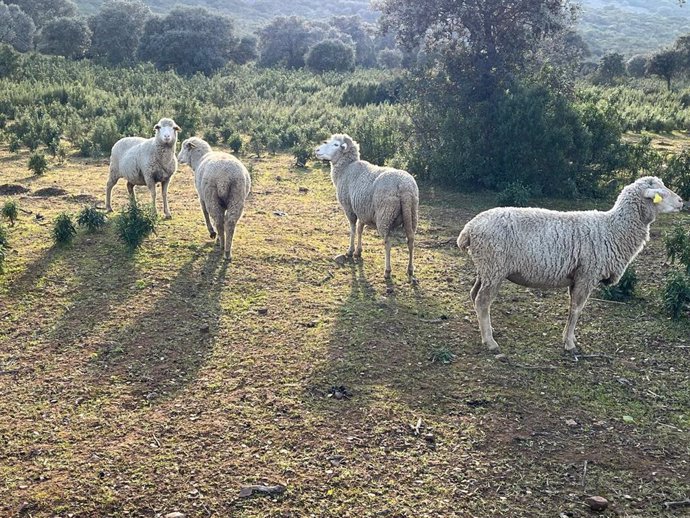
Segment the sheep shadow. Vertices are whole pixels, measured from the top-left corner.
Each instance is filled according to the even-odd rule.
[[[413,407],[425,407],[434,403],[419,394],[431,394],[435,388],[429,383],[428,370],[438,371],[438,365],[434,365],[432,359],[434,349],[447,342],[446,330],[447,317],[438,302],[420,285],[401,285],[400,281],[385,283],[385,296],[367,280],[362,262],[350,264],[351,282],[350,294],[339,309],[328,343],[327,357],[314,368],[307,383],[307,389],[311,402],[326,411],[329,406],[329,394],[336,387],[344,386],[360,406],[384,398],[392,398]]]
[[[126,323],[118,328],[113,328],[99,346],[89,368],[94,385],[103,379],[119,380],[111,387],[114,397],[123,399],[124,407],[135,407],[141,404],[151,404],[173,396],[195,377],[195,373],[203,366],[213,346],[220,325],[221,309],[221,296],[228,265],[211,244],[198,250],[178,271],[163,292],[152,301],[146,300],[144,311],[122,316]]]

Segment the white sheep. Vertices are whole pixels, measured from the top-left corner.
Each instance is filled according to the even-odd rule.
[[[336,189],[337,198],[350,224],[350,245],[346,256],[358,258],[362,255],[362,232],[365,225],[377,229],[385,244],[385,278],[389,279],[391,275],[390,249],[392,230],[402,226],[406,234],[409,254],[407,274],[414,281],[414,270],[413,259],[415,234],[418,222],[419,191],[415,179],[406,171],[373,165],[366,161],[360,160],[359,146],[349,135],[337,134],[315,150],[317,158],[331,162],[331,178]],[[355,235],[357,239],[357,246],[355,249]]]
[[[156,210],[156,184],[161,183],[164,213],[166,220],[171,217],[168,205],[167,193],[170,180],[177,168],[176,150],[177,134],[180,130],[179,126],[171,119],[163,118],[154,126],[155,136],[148,139],[137,137],[129,137],[123,138],[116,142],[111,151],[110,162],[110,171],[106,189],[106,210],[111,213],[111,191],[120,178],[124,178],[127,182],[128,191],[131,198],[135,198],[134,185],[146,185],[151,193],[154,214]]]
[[[498,351],[498,345],[493,338],[490,317],[490,307],[504,278],[526,287],[547,288],[569,287],[570,312],[563,336],[566,351],[576,352],[575,326],[590,293],[599,283],[616,284],[630,263],[642,249],[649,238],[649,227],[659,214],[680,211],[684,205],[682,199],[666,187],[660,179],[655,177],[643,177],[623,189],[612,209],[603,213],[597,210],[564,212],[533,208],[496,208],[480,213],[465,225],[457,240],[460,249],[468,249],[477,270],[476,281],[470,293],[477,314],[482,340],[493,351]]]
[[[198,137],[194,137],[183,141],[178,158],[180,164],[188,164],[194,172],[195,178],[195,184],[208,231],[212,239],[218,236],[221,250],[225,252],[225,257],[229,262],[232,258],[232,243],[236,224],[242,215],[245,201],[251,189],[251,178],[245,166],[235,157],[227,153],[213,151],[208,143]],[[209,216],[213,221],[215,228],[211,225]]]

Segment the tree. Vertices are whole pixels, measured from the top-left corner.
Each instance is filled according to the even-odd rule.
[[[12,46],[2,43],[4,44],[0,44],[0,78],[8,77],[15,73],[19,69],[21,61],[20,56],[16,50]]]
[[[77,13],[77,8],[75,4],[72,0],[10,0],[7,4],[14,4],[21,8],[21,10],[31,17],[36,27],[40,29],[50,20],[60,17],[74,17]]]
[[[39,41],[37,46],[39,51],[46,54],[50,54],[59,55],[75,59],[83,57],[89,48],[91,40],[91,31],[86,21],[80,18],[57,18],[48,22],[41,31]]]
[[[637,78],[641,78],[645,76],[649,60],[649,56],[645,54],[638,54],[631,57],[626,63],[626,71],[629,76]]]
[[[659,76],[666,81],[668,90],[671,91],[671,84],[673,77],[680,71],[680,61],[678,51],[671,49],[666,49],[654,54],[650,59],[647,68],[647,74]]]
[[[258,57],[258,40],[255,36],[251,35],[242,37],[233,53],[233,61],[239,64],[244,64],[257,59]]]
[[[233,33],[233,21],[228,17],[214,14],[203,8],[175,8],[167,16],[153,18],[148,21],[145,27],[139,50],[140,59],[152,61],[161,70],[175,69],[180,74],[189,75],[199,72],[210,74],[227,64],[232,58],[238,42]]]
[[[393,69],[400,68],[402,64],[403,58],[403,53],[398,49],[382,49],[378,54],[377,60],[378,64],[381,68]]]
[[[364,22],[357,14],[352,16],[337,16],[330,19],[330,25],[351,38],[355,45],[355,64],[362,67],[374,67],[376,64],[376,56],[374,40],[372,35],[375,33],[375,28]]]
[[[310,47],[316,43],[331,36],[337,37],[338,33],[336,29],[317,24],[296,16],[276,17],[266,26],[259,31],[260,65],[267,67],[281,66],[292,69],[305,67],[305,56]]]
[[[21,10],[20,6],[14,5],[6,5],[0,2],[0,43],[5,43],[11,46],[16,50],[20,52],[26,52],[32,49],[34,43],[35,25],[30,16]]]
[[[90,53],[93,57],[101,59],[110,64],[118,64],[132,62],[135,58],[146,21],[152,16],[151,12],[147,5],[141,0],[106,0],[98,13],[89,19],[89,25],[92,32],[92,39]]]
[[[625,69],[624,58],[622,54],[615,52],[604,54],[601,59],[597,68],[596,75],[596,80],[598,83],[611,84],[615,79],[624,75],[625,73]]]
[[[353,47],[339,40],[331,39],[327,39],[314,44],[307,53],[305,59],[306,66],[311,70],[317,72],[334,71],[338,71],[342,72],[352,70],[355,63],[355,52]]]

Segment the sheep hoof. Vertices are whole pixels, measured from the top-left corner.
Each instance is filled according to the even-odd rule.
[[[362,253],[362,251],[361,250],[354,252],[353,257],[356,259],[361,259]]]
[[[232,256],[227,254],[224,254],[224,260],[229,263],[232,262]]]
[[[391,270],[385,270],[384,273],[384,278],[387,279],[391,279]]]
[[[215,239],[217,236],[216,232],[210,232],[209,235],[211,239]]]
[[[171,219],[172,219],[172,217],[170,213],[164,215],[164,219],[168,220]]]
[[[352,251],[347,251],[345,255],[348,258],[353,258],[354,254],[354,252]]]
[[[106,207],[106,213],[110,213],[114,211],[113,210],[111,207]]]
[[[410,277],[409,279],[412,286],[418,286],[419,284],[419,282],[417,278],[412,275],[408,276]]]

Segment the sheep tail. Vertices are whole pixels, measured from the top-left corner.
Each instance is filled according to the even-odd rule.
[[[414,236],[418,222],[417,205],[414,200],[414,196],[410,194],[402,195],[401,202],[401,210],[403,222],[403,226],[408,237]]]
[[[469,226],[466,225],[461,232],[457,240],[457,245],[462,251],[467,250],[470,246],[470,235]]]

